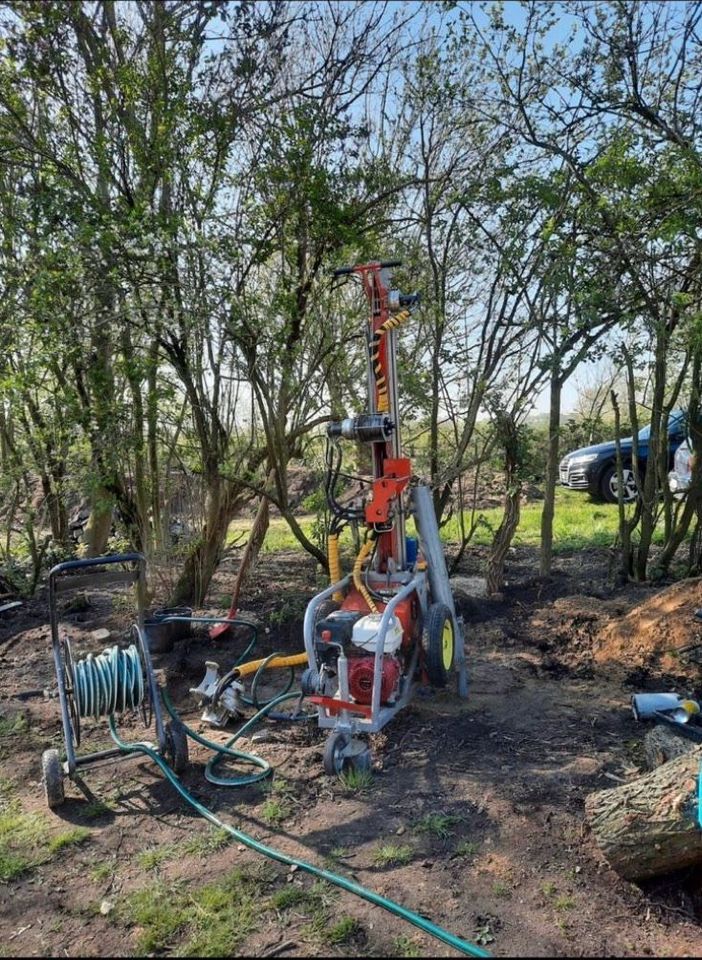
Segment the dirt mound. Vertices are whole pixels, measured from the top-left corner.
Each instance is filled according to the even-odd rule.
[[[675,673],[686,672],[690,665],[697,671],[702,660],[702,623],[694,618],[694,611],[702,606],[702,578],[685,580],[668,587],[634,608],[626,615],[603,628],[596,643],[594,657],[596,663],[618,665],[626,669],[654,667],[665,672]]]

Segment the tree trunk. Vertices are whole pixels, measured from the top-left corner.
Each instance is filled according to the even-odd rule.
[[[248,576],[255,566],[260,550],[265,540],[269,525],[269,502],[267,496],[262,496],[243,556],[242,557],[235,581],[232,596],[231,607],[234,612],[238,609],[240,593]]]
[[[510,490],[506,496],[503,519],[495,535],[488,560],[486,578],[488,596],[501,592],[504,585],[504,565],[506,556],[519,523],[520,515],[521,489],[519,484],[515,484]]]
[[[90,515],[85,529],[86,557],[93,557],[102,556],[105,552],[111,529],[112,523],[113,498],[105,489],[101,488],[92,494]]]
[[[190,605],[197,608],[203,605],[212,577],[218,566],[226,538],[228,527],[241,503],[241,491],[239,487],[220,479],[215,480],[211,478],[208,484],[208,504],[205,524],[202,534],[194,544],[186,559],[182,572],[174,588],[169,604],[173,606]]]
[[[702,832],[697,821],[697,787],[702,757],[702,747],[695,747],[631,783],[589,795],[585,802],[586,819],[601,850],[612,868],[628,880],[642,880],[702,862]]]
[[[550,389],[549,436],[544,493],[544,500],[541,521],[540,576],[545,577],[550,576],[552,561],[553,525],[555,506],[555,491],[559,476],[559,452],[561,401],[562,384],[558,374],[554,373],[551,379]]]

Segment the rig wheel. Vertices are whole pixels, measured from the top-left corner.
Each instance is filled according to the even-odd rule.
[[[189,758],[188,749],[188,738],[183,724],[175,721],[169,721],[166,725],[166,730],[167,752],[173,771],[177,774],[183,773],[187,767]]]
[[[338,776],[342,774],[347,765],[347,758],[345,752],[350,742],[350,738],[349,734],[332,731],[327,739],[323,756],[323,764],[325,772],[331,776]]]
[[[65,799],[64,782],[64,772],[58,751],[54,749],[47,749],[42,755],[42,777],[47,804],[49,808],[53,809],[62,805]]]
[[[425,658],[425,664],[430,683],[435,687],[445,687],[454,661],[455,645],[455,639],[453,619],[449,608],[441,603],[435,603],[430,606],[424,625],[422,635],[422,642]]]

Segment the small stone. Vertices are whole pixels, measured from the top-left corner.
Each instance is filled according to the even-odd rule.
[[[108,915],[112,911],[113,905],[111,901],[105,899],[101,902],[100,907],[100,914],[104,916]]]
[[[237,846],[237,850],[241,852],[241,851],[245,851],[246,847],[244,845],[240,844],[238,845]]]
[[[406,828],[404,826],[400,826],[396,831],[396,835],[400,836],[404,834],[406,832]]]
[[[295,873],[299,868],[297,864],[291,864],[289,868],[289,873]]]
[[[103,642],[109,639],[111,635],[110,630],[105,628],[100,628],[92,631],[90,635],[92,640],[99,642]]]

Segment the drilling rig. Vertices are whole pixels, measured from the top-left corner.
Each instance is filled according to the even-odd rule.
[[[400,261],[377,261],[334,270],[334,277],[360,280],[369,308],[365,339],[367,344],[368,408],[366,413],[327,424],[326,495],[332,518],[328,538],[330,586],[312,599],[304,617],[304,640],[308,666],[302,677],[303,692],[317,708],[319,728],[330,730],[324,750],[324,770],[331,775],[370,767],[370,751],[360,735],[378,732],[409,702],[419,682],[445,688],[452,671],[458,672],[458,695],[467,696],[463,626],[456,613],[430,488],[413,477],[410,459],[403,455],[398,394],[396,345],[399,328],[409,321],[420,297],[416,294],[404,295],[392,287],[392,271]],[[372,476],[364,495],[345,503],[337,496],[345,440],[369,448]],[[350,524],[364,535],[350,575],[342,576],[339,549],[340,534]],[[407,536],[407,521],[413,519],[417,536]]]

